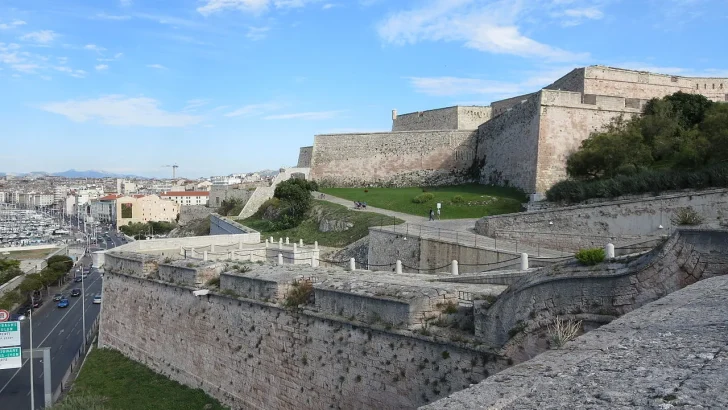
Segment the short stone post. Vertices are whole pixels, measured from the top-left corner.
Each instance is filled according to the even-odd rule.
[[[282,253],[278,253],[278,258],[277,256],[278,261],[278,265],[283,265],[283,257]]]
[[[293,249],[294,257],[295,259],[295,254],[297,251],[297,244],[295,243],[293,243]]]
[[[396,274],[402,274],[402,265],[401,260],[396,260],[396,271],[395,269]]]
[[[279,238],[278,247],[278,249],[282,249],[282,238]]]
[[[265,248],[268,248],[269,242],[267,238],[265,241]]]
[[[243,248],[243,242],[244,241],[240,240],[238,246],[238,250],[242,250]]]
[[[318,250],[319,249],[318,247],[318,243],[316,240],[314,243],[314,250]]]
[[[206,261],[208,260],[208,251],[204,251],[203,254],[203,260]]]
[[[614,244],[610,243],[608,243],[607,245],[606,243],[605,249],[606,257],[609,259],[613,259],[615,256],[615,248]]]
[[[451,271],[452,275],[459,275],[458,261],[456,260],[452,260],[451,265]]]
[[[289,239],[289,237],[286,237],[285,240],[285,244],[288,245],[290,244]]]
[[[521,271],[525,271],[529,269],[528,253],[521,253],[520,269]]]
[[[350,258],[349,265],[349,270],[351,271],[355,271],[356,269],[356,263],[355,258]]]
[[[209,245],[211,246],[211,248],[210,252],[213,253],[215,252],[215,245],[213,244]]]
[[[273,237],[271,235],[270,240],[271,243],[275,242]]]
[[[302,247],[304,246],[303,239],[299,239],[299,246]]]
[[[183,246],[180,246],[180,256],[184,256],[185,255]]]

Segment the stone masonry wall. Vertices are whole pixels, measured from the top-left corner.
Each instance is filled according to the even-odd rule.
[[[311,160],[313,151],[313,146],[307,146],[305,147],[301,147],[299,153],[298,161],[297,166],[299,168],[310,168],[311,164]]]
[[[574,92],[562,91],[542,90],[540,120],[538,136],[538,159],[535,192],[544,192],[554,184],[566,178],[566,161],[569,155],[578,149],[582,141],[588,138],[591,133],[600,130],[614,118],[621,115],[631,116],[639,114],[639,109],[625,107],[625,98],[594,96],[594,104],[582,103],[582,95]]]
[[[194,388],[199,388],[235,409],[412,409],[464,388],[505,367],[503,360],[482,350],[456,346],[409,333],[364,327],[307,312],[292,312],[272,304],[211,294],[203,297],[194,297],[190,289],[151,280],[108,273],[103,282],[104,305],[101,313],[99,345],[116,349],[128,356],[175,380]]]
[[[210,215],[210,235],[233,235],[250,233],[255,231],[234,221],[214,213]]]
[[[209,206],[214,209],[219,208],[224,200],[239,199],[244,205],[248,201],[253,194],[255,188],[251,187],[214,186],[212,186],[210,191]]]
[[[392,128],[392,132],[405,131],[432,130],[454,130],[458,129],[458,107],[443,108],[398,115],[393,121]]]
[[[209,208],[203,205],[181,205],[180,210],[179,225],[183,226],[195,220],[205,218],[212,212],[212,208]]]
[[[579,205],[546,210],[487,217],[477,220],[475,228],[477,233],[488,236],[521,241],[528,244],[570,249],[598,246],[603,246],[610,240],[618,246],[635,238],[667,234],[675,230],[676,226],[670,221],[676,208],[691,207],[708,221],[728,219],[728,189],[683,192],[652,197],[604,202],[587,205]]]
[[[534,93],[530,93],[502,100],[496,101],[491,104],[493,116],[499,115],[511,108],[528,100]]]
[[[546,89],[559,91],[569,91],[579,93],[584,93],[584,82],[585,68],[577,68],[573,70],[553,83],[543,88]]]
[[[396,185],[438,185],[460,183],[471,179],[469,172],[473,162],[477,139],[477,133],[473,131],[409,131],[404,132],[356,134],[316,135],[315,140],[311,172],[311,178],[323,185],[339,186]]]
[[[536,169],[538,150],[538,140],[540,109],[540,92],[532,96],[525,102],[501,114],[479,127],[476,165],[480,170],[480,183],[487,184],[508,185],[517,187],[527,192],[535,192],[537,176]]]
[[[492,108],[485,106],[457,106],[457,129],[462,130],[475,130],[482,124],[492,118]]]
[[[692,244],[701,234],[722,238],[721,244],[727,244],[728,232],[703,232],[689,231],[684,235],[679,230],[663,245],[634,261],[603,263],[593,267],[580,266],[575,262],[565,265],[557,265],[546,268],[517,282],[501,295],[496,303],[488,309],[475,312],[475,333],[489,344],[502,345],[513,335],[512,330],[521,324],[526,331],[542,328],[552,322],[555,316],[565,318],[583,315],[620,316],[643,305],[700,280],[707,269],[712,275],[728,272],[726,248],[716,257],[702,252]]]
[[[106,252],[104,260],[104,271],[109,272],[121,273],[146,276],[157,270],[159,259],[160,258],[144,254],[132,253]]]

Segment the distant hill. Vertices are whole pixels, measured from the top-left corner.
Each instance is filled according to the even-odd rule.
[[[69,178],[145,178],[133,175],[125,175],[110,173],[103,171],[94,170],[78,171],[74,169],[72,169],[62,172],[52,173],[51,175],[55,176],[59,176]]]

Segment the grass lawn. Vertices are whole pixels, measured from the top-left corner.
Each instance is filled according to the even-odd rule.
[[[436,206],[438,202],[442,203],[441,219],[477,218],[485,216],[517,212],[521,211],[521,204],[527,200],[527,196],[518,190],[511,188],[473,184],[437,187],[381,188],[321,188],[320,191],[330,195],[354,201],[365,202],[371,206],[420,216],[428,217],[430,208],[436,211]],[[424,203],[414,203],[413,199],[419,195],[423,194],[423,189],[434,195],[434,198]],[[456,196],[460,196],[463,202],[452,202]]]
[[[11,251],[7,254],[0,248],[0,258],[5,258],[19,260],[43,259],[52,252],[57,250],[57,248],[50,248],[46,249],[25,250],[15,251]]]
[[[314,200],[313,205],[308,218],[295,228],[280,231],[270,230],[270,222],[262,219],[257,215],[236,221],[260,232],[262,238],[273,236],[276,241],[281,237],[289,237],[291,242],[303,239],[305,243],[310,244],[317,240],[321,246],[343,247],[367,235],[369,226],[393,225],[393,223],[400,224],[403,220],[369,212],[352,211],[343,206],[324,201]],[[320,232],[317,214],[322,214],[327,220],[339,220],[353,223],[353,227],[341,232]]]
[[[89,356],[69,395],[60,403],[54,406],[52,410],[60,410],[85,408],[116,410],[177,410],[226,409],[218,401],[208,396],[201,389],[191,389],[154,372],[146,366],[128,359],[119,352],[109,349],[94,349]],[[89,401],[96,403],[101,402],[100,405],[91,406]]]

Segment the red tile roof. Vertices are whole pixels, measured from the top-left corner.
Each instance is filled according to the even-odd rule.
[[[207,191],[179,191],[177,192],[171,191],[161,194],[160,196],[164,197],[173,196],[209,196],[209,192]]]
[[[105,196],[98,199],[104,201],[115,200],[123,196],[124,195],[118,194],[112,194]]]

